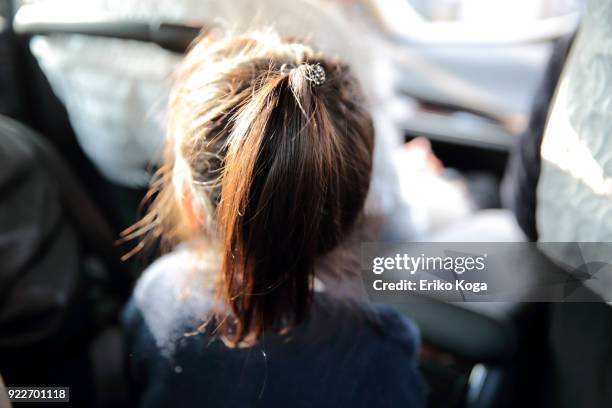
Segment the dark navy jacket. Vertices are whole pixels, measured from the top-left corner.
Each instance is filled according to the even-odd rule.
[[[178,265],[184,264],[184,254],[173,254],[161,258],[143,275],[125,312],[123,320],[126,342],[127,361],[134,396],[142,406],[153,407],[424,407],[424,388],[417,364],[419,341],[418,332],[414,324],[387,306],[340,301],[322,293],[316,293],[308,318],[287,335],[267,334],[254,346],[246,348],[231,348],[212,335],[210,326],[197,331],[210,306],[210,291],[193,289],[206,287],[193,274]]]

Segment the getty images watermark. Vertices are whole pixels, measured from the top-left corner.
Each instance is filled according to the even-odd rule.
[[[612,243],[581,243],[563,242],[541,243],[463,242],[436,242],[388,243],[362,243],[360,270],[367,294],[372,300],[386,302],[422,301],[424,296],[451,302],[543,302],[600,301],[612,302],[612,291],[600,289],[612,287]]]
[[[415,280],[406,278],[392,281],[386,281],[381,277],[372,281],[372,288],[376,291],[456,291],[479,293],[488,289],[487,281],[473,281],[460,278],[466,273],[479,272],[486,270],[486,260],[488,255],[486,253],[476,256],[428,256],[423,253],[417,256],[413,256],[406,253],[397,253],[393,256],[372,258],[372,274],[381,275],[388,272],[403,273],[411,277],[424,272],[433,273],[447,272],[455,276],[455,279],[450,281],[437,278],[422,278]]]

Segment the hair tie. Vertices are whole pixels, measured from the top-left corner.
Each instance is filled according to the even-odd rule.
[[[326,79],[326,74],[324,68],[319,64],[305,64],[305,78],[315,86],[320,86],[325,83]]]
[[[319,64],[313,64],[303,63],[298,66],[300,67],[303,67],[306,80],[313,84],[313,86],[321,86],[326,80],[326,74],[324,68]],[[292,70],[298,68],[295,64],[283,64],[279,70],[283,73],[288,73]]]

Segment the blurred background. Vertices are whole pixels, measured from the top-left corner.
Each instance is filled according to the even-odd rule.
[[[7,384],[74,384],[71,396],[77,404],[88,406],[117,406],[121,399],[121,380],[116,320],[136,278],[152,258],[119,260],[133,245],[116,243],[120,232],[138,219],[148,183],[159,161],[165,133],[165,107],[174,69],[199,31],[237,31],[272,26],[283,34],[309,38],[319,48],[348,62],[360,80],[371,105],[377,134],[374,181],[366,212],[394,215],[385,233],[390,241],[425,240],[477,212],[513,206],[504,202],[501,185],[520,140],[531,131],[541,136],[552,95],[585,6],[581,0],[353,0],[260,1],[166,0],[0,0],[0,129],[5,143],[28,144],[15,155],[9,147],[0,147],[6,166],[0,175],[0,293],[6,294],[0,302],[0,372]],[[486,305],[475,310],[428,299],[406,312],[418,321],[424,336],[423,369],[430,386],[430,407],[553,406],[548,306],[533,304]],[[487,228],[503,240],[536,240],[527,229],[493,223]],[[15,183],[39,165],[42,175],[22,192]],[[15,208],[21,208],[26,215],[18,217]],[[31,191],[41,192],[34,200]]]

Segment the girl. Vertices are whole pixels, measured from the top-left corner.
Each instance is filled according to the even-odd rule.
[[[413,324],[386,307],[339,300],[314,277],[323,262],[339,256],[360,218],[370,179],[374,139],[372,125],[357,85],[346,66],[321,55],[302,43],[281,39],[270,31],[223,38],[203,37],[196,42],[182,64],[170,100],[169,129],[165,162],[153,187],[155,197],[147,215],[125,237],[143,234],[176,249],[156,261],[141,277],[124,317],[128,365],[136,396],[143,406],[302,406],[306,407],[339,406],[423,406],[422,382],[417,368],[418,335]],[[341,276],[339,266],[330,271]]]

